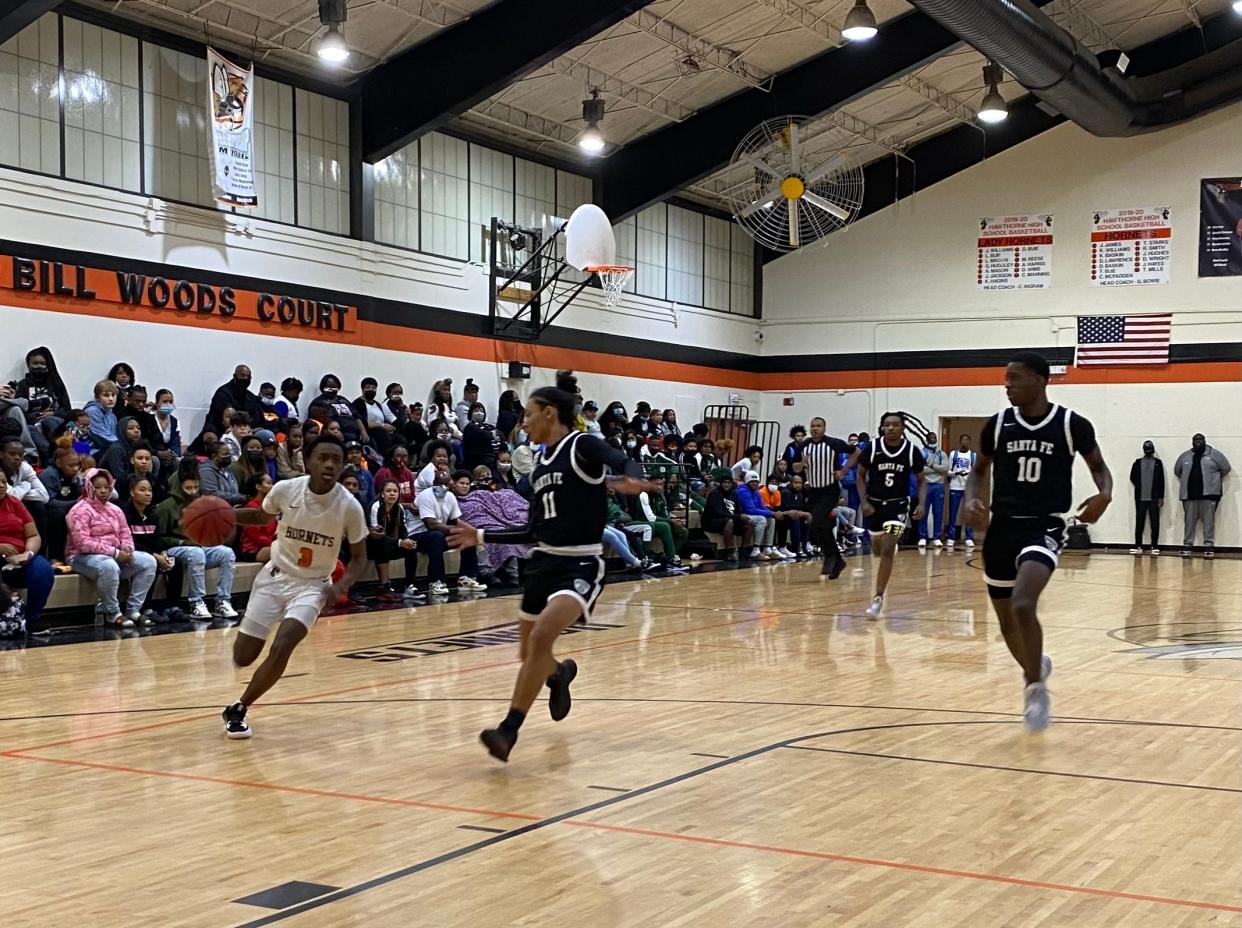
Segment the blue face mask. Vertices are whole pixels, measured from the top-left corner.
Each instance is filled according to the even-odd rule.
[[[437,485],[432,488],[435,496],[442,499],[447,495],[448,489],[446,486],[441,485]]]
[[[169,404],[164,404],[160,406],[160,412],[165,415],[172,415],[175,411],[175,405]]]

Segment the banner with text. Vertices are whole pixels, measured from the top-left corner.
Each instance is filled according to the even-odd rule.
[[[209,73],[208,88],[208,104],[211,129],[210,156],[213,196],[218,203],[230,206],[252,208],[258,205],[255,183],[253,129],[254,67],[244,70],[208,47],[207,56]]]
[[[982,290],[1048,289],[1051,285],[1053,230],[1053,218],[1051,214],[1030,214],[1001,217],[986,217],[979,220],[977,248],[977,286]]]
[[[1201,205],[1199,255],[1199,277],[1242,276],[1242,177],[1201,179]]]
[[[1091,242],[1091,274],[1093,286],[1104,287],[1169,283],[1171,239],[1170,207],[1155,207],[1105,210],[1098,210],[1093,215]]]

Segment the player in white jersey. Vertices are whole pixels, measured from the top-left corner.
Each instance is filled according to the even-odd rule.
[[[365,546],[368,530],[361,504],[336,480],[344,462],[344,445],[332,435],[322,435],[304,456],[308,475],[277,483],[265,498],[261,509],[236,510],[238,523],[263,525],[276,515],[280,520],[270,559],[256,578],[234,648],[234,663],[243,668],[257,660],[274,625],[278,628],[266,658],[257,668],[242,697],[223,711],[226,735],[232,739],[250,738],[253,732],[246,720],[246,710],[282,677],[292,653],[314,625],[323,607],[348,591],[368,566]],[[334,586],[331,579],[344,538],[350,544],[350,562],[347,571]]]

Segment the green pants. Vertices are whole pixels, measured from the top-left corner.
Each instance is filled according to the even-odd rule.
[[[671,560],[681,548],[688,536],[688,530],[682,526],[674,526],[671,522],[664,520],[658,520],[647,524],[651,525],[653,542],[659,538],[663,547],[665,560]],[[647,543],[645,552],[650,556],[652,552],[652,543]],[[635,524],[645,521],[636,519]]]

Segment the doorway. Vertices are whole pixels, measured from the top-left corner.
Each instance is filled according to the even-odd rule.
[[[977,451],[980,443],[979,438],[981,432],[990,417],[970,416],[951,416],[939,418],[940,446],[949,455],[958,448],[960,435],[969,435],[971,440],[971,450]],[[936,537],[940,537],[945,534],[949,522],[950,506],[950,486],[946,483],[941,525],[937,526]]]

